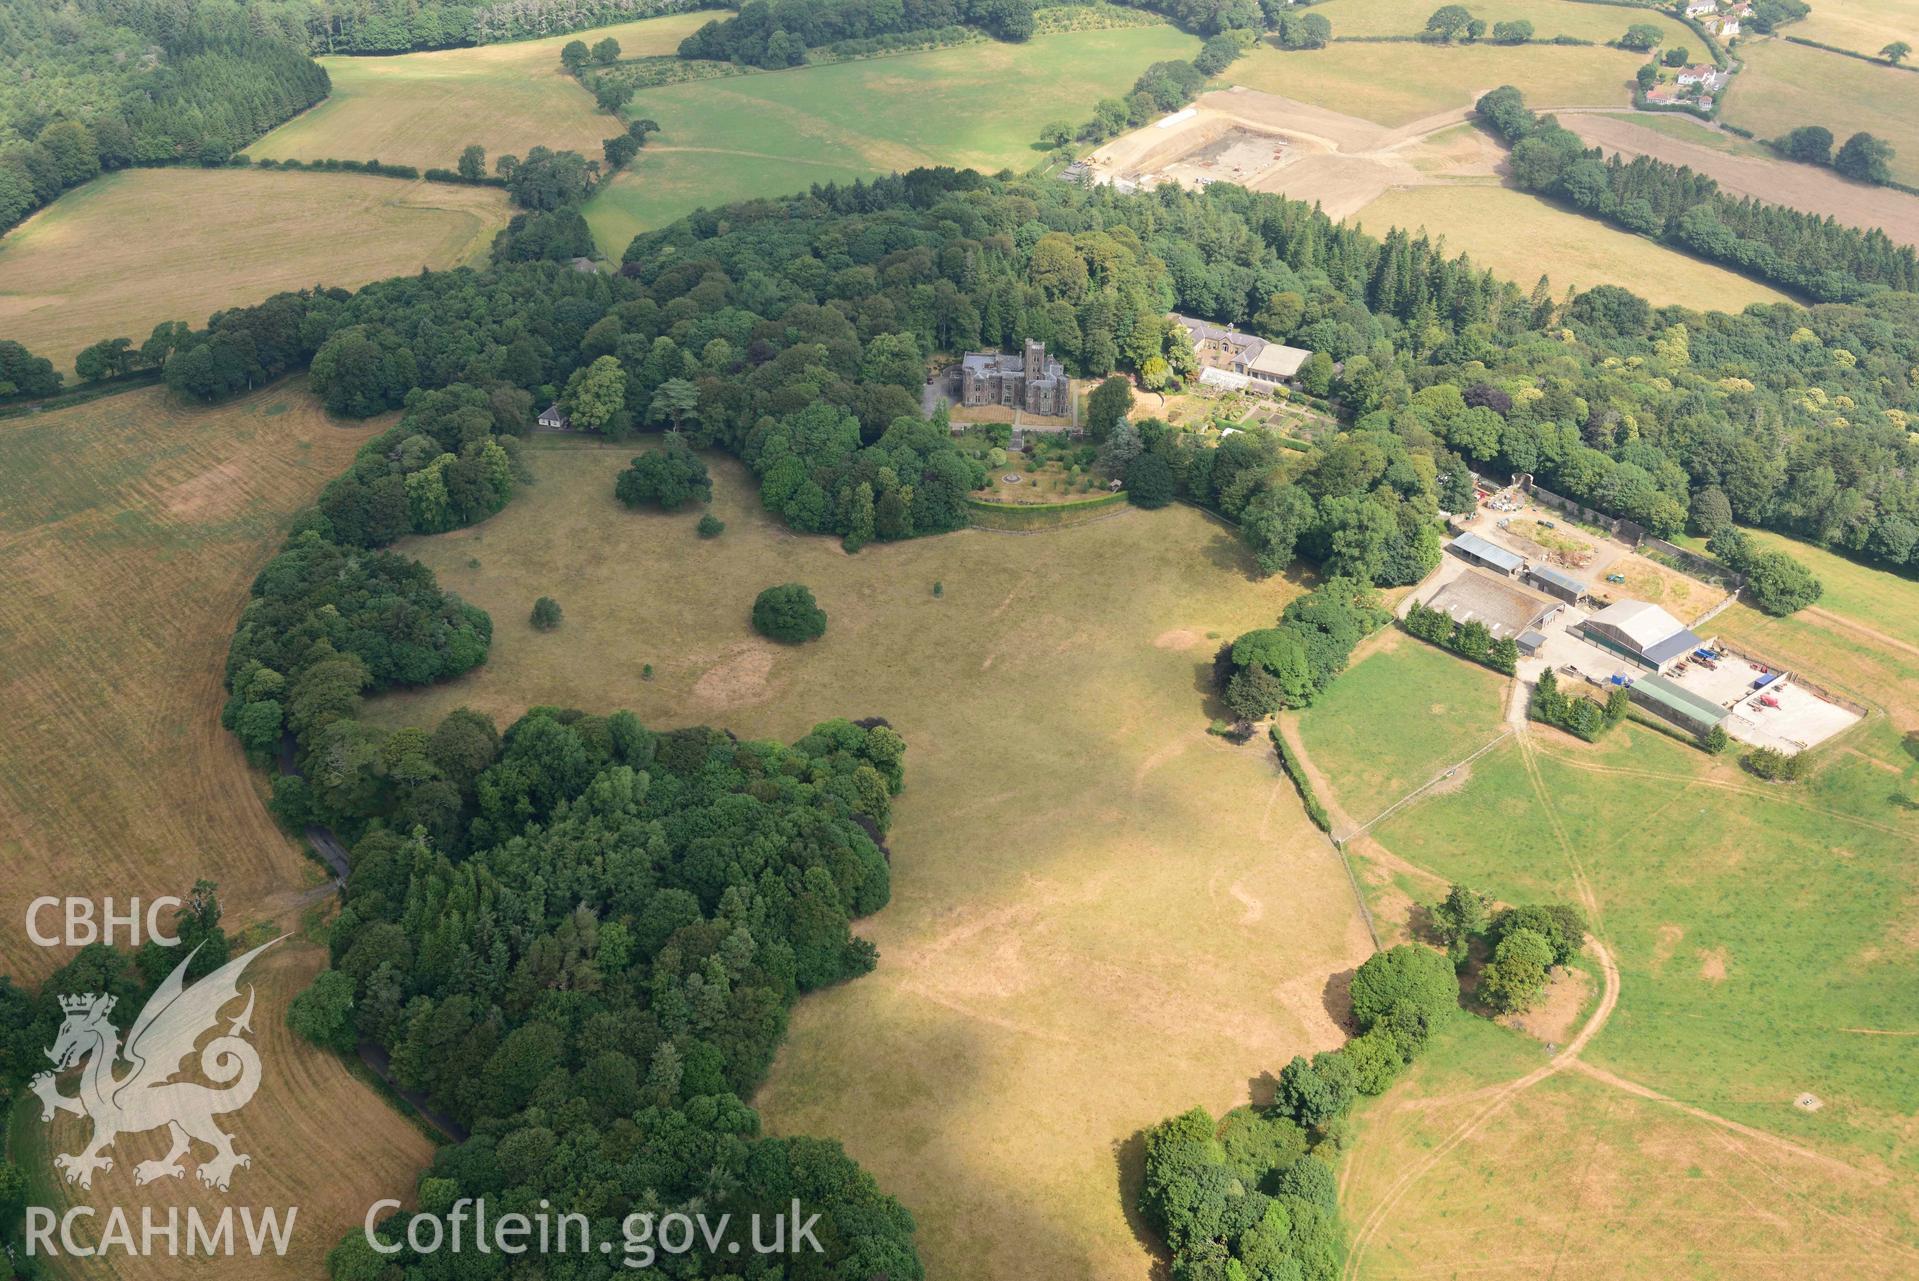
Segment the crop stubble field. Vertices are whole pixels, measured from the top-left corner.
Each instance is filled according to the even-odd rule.
[[[875,973],[801,1001],[772,1078],[756,1099],[772,1130],[836,1137],[915,1213],[930,1276],[1137,1277],[1152,1261],[1127,1223],[1137,1130],[1197,1102],[1219,1110],[1245,1100],[1249,1080],[1301,1051],[1341,1041],[1322,989],[1370,950],[1340,868],[1261,745],[1233,748],[1206,734],[1199,684],[1222,637],[1271,621],[1294,588],[1255,580],[1232,533],[1190,508],[1137,513],[1033,537],[973,531],[844,553],[829,540],[790,534],[763,512],[743,468],[717,458],[715,510],[729,528],[715,541],[695,537],[696,514],[629,514],[611,499],[612,480],[632,449],[535,449],[536,488],[480,528],[403,545],[497,620],[491,661],[458,683],[373,703],[388,723],[421,723],[466,704],[506,721],[531,704],[632,708],[651,725],[709,724],[787,740],[824,717],[885,715],[908,740],[908,784],[894,811],[892,904],[859,927],[881,950]],[[753,594],[783,579],[809,583],[832,621],[824,640],[793,650],[757,639],[746,623]],[[534,633],[525,617],[538,594],[554,595],[566,612],[558,632]]]
[[[494,232],[508,217],[505,192],[345,173],[317,174],[169,168],[130,170],[102,177],[66,195],[0,239],[0,333],[53,360],[72,382],[74,354],[98,339],[125,336],[139,344],[160,321],[184,320],[199,329],[217,309],[259,302],[271,293],[321,284],[351,288],[391,276],[470,263],[484,257]]]
[[[261,781],[218,720],[226,643],[252,577],[269,556],[292,512],[342,468],[367,431],[332,424],[295,379],[216,410],[178,408],[154,388],[0,425],[0,688],[0,916],[16,926],[0,932],[0,972],[35,982],[67,954],[30,945],[19,925],[33,896],[73,893],[124,900],[185,893],[200,876],[219,882],[226,927],[234,933],[264,921],[296,931],[320,871],[271,821],[260,798]],[[297,1039],[284,1024],[285,1004],[325,962],[325,951],[295,935],[264,956],[248,974],[261,986],[254,1027],[265,1070],[259,1097],[225,1121],[254,1163],[235,1177],[248,1205],[300,1206],[294,1248],[283,1263],[234,1258],[195,1261],[195,1275],[215,1278],[320,1276],[324,1252],[381,1197],[408,1197],[433,1145],[337,1059]],[[14,1112],[11,1152],[44,1206],[133,1204],[133,1163],[158,1154],[163,1133],[123,1139],[90,1193],[62,1184],[48,1166],[52,1152],[75,1150],[85,1130],[70,1118],[47,1128],[32,1100]],[[189,1177],[141,1189],[137,1204],[197,1206],[214,1215],[233,1198],[206,1190]],[[59,1275],[173,1281],[178,1259],[116,1257],[111,1270],[63,1263]]]

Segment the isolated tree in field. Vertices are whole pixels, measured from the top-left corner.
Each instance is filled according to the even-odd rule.
[[[1879,51],[1879,55],[1892,65],[1900,65],[1912,52],[1912,46],[1907,42],[1901,40],[1892,42],[1885,46]]]
[[[476,143],[464,148],[458,160],[457,170],[461,177],[470,180],[477,180],[485,177],[485,149]]]
[[[1553,949],[1546,939],[1535,930],[1520,928],[1505,934],[1495,949],[1494,959],[1482,971],[1477,991],[1480,998],[1494,1010],[1504,1013],[1517,1013],[1529,1008],[1543,992],[1548,980],[1547,971],[1553,959]]]
[[[1636,23],[1630,25],[1618,42],[1620,47],[1630,50],[1643,52],[1652,50],[1663,41],[1663,30],[1654,24]]]
[[[541,631],[550,631],[555,629],[562,623],[562,609],[552,597],[541,596],[536,601],[532,609],[529,621],[534,628]]]
[[[620,422],[623,417],[626,379],[618,358],[610,355],[599,357],[583,370],[576,371],[568,381],[562,400],[575,424],[583,430],[604,431]]]
[[[577,75],[589,60],[589,49],[583,40],[575,39],[566,43],[561,50],[561,61],[568,71]]]
[[[702,516],[696,527],[696,532],[701,539],[711,539],[720,536],[726,528],[725,522],[709,513]]]
[[[619,43],[614,37],[607,37],[593,44],[592,51],[592,58],[595,63],[602,65],[610,65],[618,60],[621,52]]]
[[[1788,158],[1798,162],[1825,165],[1831,163],[1834,137],[1830,130],[1822,126],[1810,125],[1796,128],[1779,140],[1777,145]]]
[[[1114,375],[1103,380],[1088,397],[1088,434],[1095,442],[1104,441],[1114,427],[1129,416],[1133,405],[1133,395],[1130,382],[1122,376]]]
[[[1891,181],[1890,163],[1895,153],[1891,145],[1862,130],[1851,136],[1834,157],[1833,166],[1839,173],[1856,180],[1882,185]]]
[[[675,433],[669,435],[663,448],[637,456],[616,480],[615,495],[626,507],[635,508],[650,504],[669,511],[677,509],[688,502],[705,502],[711,499],[711,483],[705,463]]]
[[[1473,18],[1465,6],[1457,4],[1448,4],[1435,11],[1428,19],[1425,25],[1425,31],[1449,42],[1464,32]]]
[[[789,644],[804,643],[823,635],[827,626],[827,616],[818,606],[811,591],[802,584],[791,583],[767,588],[758,594],[752,609],[751,620],[756,631],[770,639]]]
[[[1074,128],[1070,123],[1063,121],[1052,121],[1041,128],[1039,135],[1039,141],[1048,148],[1062,148],[1070,145],[1074,135]]]
[[[1459,988],[1454,966],[1446,955],[1419,944],[1402,944],[1373,954],[1358,969],[1350,986],[1354,1019],[1362,1029],[1369,1029],[1399,1002],[1407,1002],[1426,1014],[1430,1022],[1437,1023],[1456,1008]]]
[[[1689,50],[1683,46],[1676,46],[1668,49],[1661,57],[1660,62],[1668,68],[1678,68],[1686,65],[1689,60]]]
[[[1493,39],[1496,43],[1510,45],[1522,44],[1531,40],[1535,31],[1534,25],[1528,20],[1520,19],[1496,23],[1492,30]]]

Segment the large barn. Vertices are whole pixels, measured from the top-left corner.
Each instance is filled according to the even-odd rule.
[[[1701,639],[1661,607],[1651,602],[1624,600],[1608,606],[1586,620],[1581,629],[1587,640],[1644,668],[1657,672],[1703,645]]]

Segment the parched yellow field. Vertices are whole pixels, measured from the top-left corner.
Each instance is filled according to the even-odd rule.
[[[358,1231],[374,1202],[391,1198],[413,1206],[416,1177],[432,1158],[435,1143],[340,1061],[291,1032],[285,1020],[286,1005],[326,964],[325,948],[296,937],[279,943],[249,966],[243,981],[257,989],[252,1041],[262,1063],[259,1093],[241,1110],[219,1118],[251,1164],[236,1171],[228,1192],[211,1191],[197,1180],[194,1163],[210,1151],[197,1145],[182,1178],[135,1185],[135,1163],[163,1156],[167,1143],[164,1129],[120,1137],[113,1146],[114,1169],[96,1174],[90,1190],[66,1184],[52,1164],[54,1154],[80,1151],[90,1134],[86,1121],[62,1114],[50,1125],[39,1122],[39,1101],[30,1098],[13,1113],[9,1155],[26,1173],[30,1203],[62,1213],[72,1205],[125,1208],[138,1234],[143,1208],[164,1225],[173,1209],[182,1216],[181,1249],[185,1248],[185,1216],[191,1208],[210,1224],[226,1209],[275,1210],[284,1224],[289,1208],[296,1211],[286,1256],[255,1260],[245,1253],[188,1260],[168,1256],[162,1241],[150,1255],[115,1253],[107,1260],[49,1259],[51,1276],[83,1281],[177,1281],[185,1275],[206,1281],[313,1281],[327,1275],[325,1256],[349,1231]],[[98,1218],[79,1224],[80,1239],[96,1239],[102,1225]],[[244,1241],[243,1227],[236,1220],[234,1238]]]
[[[835,1137],[914,1213],[929,1277],[1146,1278],[1154,1261],[1126,1218],[1137,1176],[1136,1133],[1199,1102],[1217,1110],[1245,1101],[1249,1081],[1302,1051],[1344,1039],[1325,1008],[1327,982],[1371,951],[1341,869],[1262,743],[1235,748],[1208,735],[1199,684],[1222,637],[1271,621],[1296,588],[1253,578],[1234,534],[1192,508],[1129,512],[1078,528],[1027,536],[970,531],[843,553],[833,540],[792,534],[768,518],[743,468],[715,458],[715,512],[728,526],[717,540],[697,538],[697,513],[627,513],[610,494],[633,447],[533,450],[534,488],[481,527],[403,545],[496,621],[489,664],[455,683],[372,704],[389,723],[424,722],[465,703],[505,721],[533,703],[633,709],[650,725],[716,724],[750,736],[792,737],[825,716],[886,716],[908,740],[908,780],[891,833],[893,902],[859,927],[881,952],[875,973],[801,1000],[771,1079],[756,1100],[772,1131]],[[775,647],[752,634],[746,617],[758,589],[786,579],[809,583],[831,620],[825,638],[800,648]],[[565,624],[543,635],[526,618],[541,593],[563,605]]]
[[[125,393],[68,409],[0,422],[0,677],[0,917],[0,971],[35,981],[65,957],[29,944],[20,927],[28,901],[43,894],[179,895],[202,875],[218,882],[231,928],[290,913],[320,877],[316,866],[275,826],[259,798],[262,784],[218,721],[227,641],[254,574],[272,553],[291,514],[342,468],[369,429],[335,425],[294,380],[216,410],[182,408],[158,388]]]
[[[1264,44],[1231,66],[1220,79],[1395,127],[1451,110],[1463,113],[1485,92],[1508,83],[1522,89],[1530,105],[1540,109],[1576,106],[1628,106],[1631,81],[1644,56],[1602,47],[1550,46],[1499,47],[1488,44],[1446,47],[1412,43],[1335,44],[1321,50],[1288,52]],[[1636,10],[1604,8],[1601,12],[1618,16],[1622,33],[1628,21],[1644,20]]]
[[[126,336],[140,343],[157,323],[179,319],[201,327],[214,310],[256,302],[276,291],[321,285],[353,287],[390,276],[459,265],[483,256],[508,211],[503,191],[347,174],[310,174],[177,168],[122,171],[75,189],[0,240],[0,334],[52,359],[71,382],[73,355],[100,338]]]
[[[1766,138],[1781,136],[1799,125],[1817,124],[1829,128],[1840,143],[1856,131],[1867,131],[1891,144],[1896,151],[1891,167],[1895,178],[1910,184],[1919,182],[1919,74],[1864,62],[1841,55],[1775,40],[1742,43],[1739,52],[1747,65],[1728,89],[1721,118]]]
[[[1534,23],[1536,41],[1546,41],[1559,34],[1602,42],[1618,38],[1633,23],[1646,21],[1665,30],[1667,41],[1683,43],[1689,30],[1657,10],[1639,14],[1620,7],[1563,0],[1483,0],[1467,5],[1473,16],[1484,20],[1490,28],[1501,21],[1524,19]],[[1438,6],[1430,0],[1328,0],[1313,9],[1331,22],[1335,36],[1415,35],[1424,31],[1427,20]]]
[[[1784,28],[1787,33],[1874,56],[1889,43],[1900,39],[1919,50],[1919,10],[1907,0],[1812,0],[1812,11],[1807,17]]]
[[[589,93],[560,67],[560,49],[571,40],[617,39],[624,58],[673,53],[682,39],[716,15],[696,11],[537,40],[385,57],[333,57],[320,59],[333,81],[329,99],[272,132],[246,150],[256,158],[315,160],[337,158],[452,168],[465,146],[476,143],[487,149],[489,168],[500,153],[522,154],[533,145],[575,150],[593,160],[601,157],[601,140],[620,131],[621,124],[599,110]]]
[[[1737,312],[1751,303],[1789,301],[1783,293],[1729,271],[1572,212],[1561,210],[1530,194],[1496,186],[1461,185],[1415,188],[1391,192],[1354,215],[1374,235],[1393,227],[1423,228],[1435,237],[1444,236],[1450,251],[1467,253],[1482,266],[1529,289],[1542,273],[1548,277],[1555,293],[1607,283],[1628,288],[1657,305],[1681,304],[1698,309]]]

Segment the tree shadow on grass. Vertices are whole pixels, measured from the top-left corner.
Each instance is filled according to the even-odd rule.
[[[1350,1034],[1357,1035],[1359,1030],[1354,1020],[1351,988],[1357,969],[1350,968],[1330,975],[1322,989],[1322,1007],[1332,1020]]]
[[[1171,1274],[1171,1258],[1165,1243],[1148,1223],[1140,1205],[1144,1174],[1145,1131],[1141,1130],[1113,1145],[1117,1191],[1129,1229],[1136,1240],[1151,1258],[1150,1281],[1169,1281]]]

